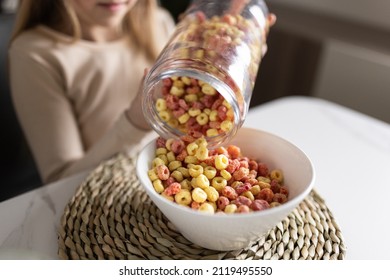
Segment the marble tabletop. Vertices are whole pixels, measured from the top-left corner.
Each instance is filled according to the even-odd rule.
[[[324,199],[335,217],[343,234],[347,248],[346,258],[356,260],[390,260],[390,243],[386,237],[390,231],[390,223],[386,222],[390,213],[390,176],[386,175],[390,172],[390,125],[357,112],[321,99],[296,96],[282,98],[251,109],[243,126],[262,129],[278,135],[292,142],[306,152],[313,162],[316,170],[316,179],[315,188]],[[57,259],[57,229],[65,206],[74,193],[76,188],[90,172],[86,171],[0,203],[0,259],[18,258],[31,259],[45,258],[50,259]]]

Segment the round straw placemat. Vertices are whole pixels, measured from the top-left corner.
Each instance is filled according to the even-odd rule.
[[[174,226],[159,210],[149,198],[137,178],[135,168],[135,159],[120,154],[101,164],[84,180],[66,206],[60,223],[58,235],[58,254],[60,259],[217,259],[277,259],[294,260],[301,259],[305,260],[316,259],[344,259],[346,250],[342,234],[332,214],[321,197],[314,189],[298,207],[264,236],[259,236],[259,240],[244,249],[232,251],[214,251],[197,246],[183,237]]]

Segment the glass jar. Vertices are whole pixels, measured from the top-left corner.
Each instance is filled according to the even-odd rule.
[[[145,79],[143,98],[143,111],[147,120],[156,132],[165,139],[189,135],[195,138],[205,136],[210,145],[219,145],[234,136],[245,120],[262,55],[262,48],[266,41],[269,26],[268,18],[268,10],[263,0],[195,0],[187,10],[170,40],[149,72]]]

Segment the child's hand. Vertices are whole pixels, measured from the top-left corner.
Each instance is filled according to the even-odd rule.
[[[271,13],[268,15],[267,22],[268,20],[268,24],[267,37],[268,35],[269,29],[273,26],[275,25],[277,19],[275,14]],[[264,58],[265,53],[266,54],[268,47],[266,42],[263,46],[262,51],[262,55]]]
[[[127,109],[125,113],[129,121],[136,127],[142,130],[150,130],[151,128],[150,126],[144,117],[142,109],[142,97],[144,80],[146,75],[148,71],[146,68],[144,71],[144,75],[140,84],[137,94],[129,108],[130,109]]]

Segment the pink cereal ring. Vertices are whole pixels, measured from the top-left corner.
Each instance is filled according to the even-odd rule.
[[[191,136],[189,135],[183,135],[182,137],[181,135],[181,140],[185,142],[186,143],[190,143],[196,140]]]
[[[200,132],[201,130],[202,135],[206,135],[207,134],[207,130],[211,128],[210,127],[209,125],[204,125],[202,126]]]
[[[179,154],[180,153],[184,150],[185,146],[184,142],[180,140],[175,139],[172,143],[171,148],[171,149],[175,154]]]
[[[252,201],[248,198],[244,196],[238,196],[236,200],[235,198],[235,203],[238,207],[242,205],[250,206],[252,203]]]
[[[224,196],[220,196],[217,201],[217,205],[218,209],[223,210],[224,210],[227,205],[229,205],[230,202],[228,198]]]
[[[216,155],[210,154],[214,152],[215,151],[210,151],[209,153],[209,157],[207,158],[203,161],[207,166],[211,166],[215,167],[215,161]]]
[[[175,182],[177,181],[172,177],[169,177],[166,181],[162,182],[164,183],[164,186],[168,187],[170,185]]]
[[[232,174],[237,170],[238,170],[238,169],[240,165],[239,161],[236,159],[233,160],[229,159],[229,163],[227,167],[226,166],[226,171],[227,171]]]
[[[186,127],[188,131],[201,131],[202,127],[202,126],[197,123],[195,123],[191,125],[190,124],[186,124]]]
[[[199,11],[195,13],[197,14],[195,15],[199,23],[203,23],[206,19],[206,16],[203,12]]]
[[[212,110],[216,110],[220,107],[218,106],[221,106],[223,102],[223,99],[217,99],[213,104],[211,107]]]
[[[176,110],[172,111],[172,115],[173,114],[175,118],[178,118],[186,113],[186,112],[183,108],[179,108]]]
[[[269,173],[269,171],[268,166],[264,163],[258,163],[258,175],[265,177],[267,177]]]
[[[282,186],[281,188],[280,186],[280,193],[286,195],[286,197],[288,197],[289,191],[287,187],[286,186]]]
[[[200,91],[200,87],[198,86],[194,86],[186,88],[186,93],[189,94],[198,94]]]
[[[180,161],[184,161],[186,157],[187,155],[188,157],[188,154],[186,150],[184,149],[176,156],[176,160]]]
[[[203,135],[200,131],[194,130],[192,129],[188,131],[188,134],[193,137],[197,139],[197,138],[201,138]]]
[[[170,94],[170,89],[166,87],[163,87],[162,90],[162,95],[166,97],[167,96]]]
[[[275,194],[280,192],[280,186],[279,182],[275,179],[272,179],[270,183],[271,189]]]
[[[240,185],[235,189],[238,195],[240,195],[245,192],[250,190],[251,186],[249,183],[245,183],[241,185]]]
[[[219,121],[211,121],[210,120],[209,125],[211,128],[219,129],[221,124]]]
[[[268,202],[264,200],[258,199],[257,199],[252,202],[251,206],[250,206],[253,211],[259,211],[267,209],[270,207]]]
[[[166,140],[164,138],[160,137],[158,137],[156,141],[156,147],[159,148],[165,148],[166,142]]]
[[[167,95],[166,98],[166,103],[167,107],[171,110],[177,110],[179,107],[178,101],[179,99],[175,96],[171,95]]]
[[[207,107],[205,108],[210,108],[212,105],[214,101],[214,97],[209,95],[206,95],[201,98],[201,102]]]
[[[184,99],[180,99],[179,102],[179,106],[186,111],[190,110],[189,109],[189,106]]]
[[[167,78],[163,79],[163,86],[167,87],[171,87],[172,85],[172,80],[170,78]]]
[[[190,78],[191,84],[193,86],[198,86],[198,80],[194,78]]]
[[[252,170],[258,171],[258,163],[254,160],[249,160],[249,168],[252,172]]]
[[[246,183],[252,186],[259,184],[258,183],[258,181],[256,179],[252,178],[251,179],[248,175],[249,178],[245,180],[245,184]]]
[[[203,110],[205,108],[204,104],[198,101],[194,101],[196,102],[193,102],[192,107],[194,109],[198,109]]]
[[[170,174],[170,172],[167,166],[165,165],[160,165],[156,167],[157,175],[160,180],[167,180],[169,178]]]
[[[222,105],[218,107],[218,117],[222,120],[226,120],[227,116],[226,118],[227,112],[227,108],[224,106]]]
[[[249,170],[246,168],[240,167],[238,170],[233,173],[233,177],[238,181],[242,179],[248,175],[249,174]]]

